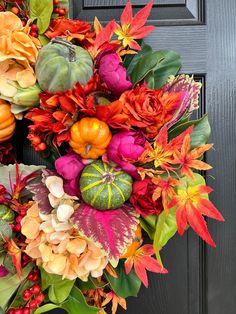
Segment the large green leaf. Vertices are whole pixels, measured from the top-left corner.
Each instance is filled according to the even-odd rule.
[[[130,75],[132,72],[135,66],[141,58],[152,52],[152,47],[144,43],[142,43],[141,46],[142,50],[140,50],[137,54],[133,55],[127,55],[125,59],[124,66],[127,70],[127,74]]]
[[[72,280],[64,279],[59,283],[53,284],[49,287],[48,296],[50,301],[57,304],[61,303],[67,299],[74,285],[75,281],[76,280]]]
[[[143,56],[141,57],[136,64],[131,74],[131,80],[134,85],[138,84],[141,81],[148,75],[150,71],[154,71],[157,66],[157,64],[161,62],[163,59],[163,55],[160,55],[159,52],[150,52]]]
[[[158,260],[160,259],[159,256],[159,252],[162,247],[165,246],[169,239],[173,237],[177,231],[176,212],[176,208],[170,208],[169,211],[168,215],[163,211],[158,217],[158,219],[156,227],[156,231],[154,237],[154,241],[153,243],[155,252]]]
[[[156,230],[157,216],[153,215],[150,215],[146,217],[147,218],[141,217],[139,218],[141,227],[145,230],[148,235],[150,239],[152,239],[154,238],[155,230]]]
[[[30,0],[30,17],[33,21],[37,19],[37,23],[39,34],[43,34],[47,29],[48,28],[50,23],[51,17],[53,10],[53,1],[51,0],[45,0],[41,1],[37,0]]]
[[[169,50],[160,50],[162,51],[158,51],[158,59],[161,60],[157,65],[155,69],[154,77],[155,81],[155,89],[159,89],[160,88],[166,83],[169,76],[172,75],[176,75],[179,70],[181,66],[181,60],[180,55],[173,51]]]
[[[12,230],[8,223],[5,221],[1,219],[0,220],[0,243],[3,242],[5,242],[5,238],[10,239],[12,236]]]
[[[154,72],[154,88],[161,88],[165,84],[167,80],[170,75],[176,75],[180,68],[181,64],[180,55],[170,50],[163,50],[159,51],[153,52],[150,51],[145,54],[139,58],[133,69],[131,73],[131,79],[134,85],[135,85],[144,79],[150,78],[150,72]]]
[[[49,303],[47,304],[46,304],[42,306],[41,306],[35,310],[34,314],[39,314],[47,312],[53,310],[57,308],[60,308],[60,306],[50,303]]]
[[[131,296],[135,296],[136,297],[139,291],[141,286],[141,282],[135,273],[134,269],[132,269],[130,273],[128,275],[125,273],[124,262],[121,260],[118,265],[116,269],[115,269],[118,276],[118,278],[115,278],[112,276],[107,272],[105,273],[106,277],[115,293],[121,297],[124,298]]]
[[[30,263],[28,266],[23,269],[21,279],[18,278],[17,274],[12,276],[13,275],[9,275],[5,277],[1,278],[0,293],[0,308],[1,306],[4,310],[6,308],[7,304],[20,285],[22,281],[24,281],[28,274],[32,268],[32,266]]]
[[[95,307],[90,306],[87,304],[85,299],[82,293],[77,287],[73,287],[73,288],[67,300],[61,304],[61,308],[62,308],[68,312],[70,314],[95,314],[97,313],[99,309]]]
[[[194,128],[193,131],[191,135],[191,147],[193,148],[206,144],[210,135],[211,131],[210,125],[208,120],[208,116],[206,113],[201,119],[197,120],[189,121],[176,126],[175,125],[170,129],[169,134],[169,140],[173,139],[184,131],[189,127],[194,124]]]

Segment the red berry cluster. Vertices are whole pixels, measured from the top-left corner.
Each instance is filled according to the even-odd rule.
[[[31,142],[34,147],[35,151],[39,152],[42,151],[46,150],[47,148],[47,146],[45,142],[42,142],[40,137],[32,133],[31,132],[28,136],[28,138]]]
[[[59,16],[65,16],[66,12],[66,8],[60,7],[58,5],[60,1],[58,0],[53,0],[54,8],[53,12],[57,14],[59,14]]]
[[[35,310],[44,300],[44,296],[41,290],[41,286],[35,283],[39,280],[39,276],[38,271],[37,269],[30,272],[27,277],[28,280],[34,282],[34,285],[28,289],[24,290],[22,296],[22,300],[26,302],[27,302],[27,306],[23,308],[12,308],[8,310],[7,314],[30,314],[31,310]]]

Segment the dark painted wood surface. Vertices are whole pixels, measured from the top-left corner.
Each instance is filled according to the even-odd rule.
[[[217,249],[209,248],[190,231],[182,238],[176,236],[163,250],[162,254],[165,265],[169,269],[169,274],[164,276],[153,275],[149,276],[150,284],[149,289],[142,288],[138,298],[128,298],[127,303],[128,309],[126,313],[132,314],[236,314],[236,193],[235,189],[236,169],[235,121],[236,91],[236,0],[159,0],[155,0],[154,9],[149,22],[156,24],[157,28],[146,41],[155,49],[169,48],[179,52],[182,56],[183,65],[182,72],[193,74],[204,83],[203,88],[200,115],[208,111],[212,127],[212,134],[211,141],[215,143],[215,149],[206,156],[208,162],[215,166],[211,173],[215,180],[208,176],[207,181],[215,190],[211,196],[216,205],[223,213],[226,219],[226,224],[209,221],[209,227],[212,234],[217,243]],[[71,14],[78,19],[92,20],[96,14],[102,22],[119,16],[127,0],[86,0],[82,1],[74,0],[71,9]],[[29,144],[23,143],[23,162],[28,163],[42,163],[34,152],[29,148]],[[148,0],[132,0],[136,10]],[[117,314],[125,313],[122,309]]]

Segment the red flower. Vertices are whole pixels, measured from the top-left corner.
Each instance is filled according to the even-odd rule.
[[[63,17],[59,17],[51,22],[50,27],[49,25],[49,30],[46,31],[45,35],[49,38],[53,38],[59,36],[69,36],[75,39],[76,39],[86,45],[87,45],[91,42],[93,42],[93,38],[95,34],[95,33],[91,31],[91,25],[84,21],[76,20],[70,20]]]
[[[12,144],[8,142],[5,142],[0,144],[0,163],[4,164],[5,165],[16,162],[15,161],[14,152],[13,153],[13,148]]]
[[[135,208],[136,212],[140,214],[144,217],[146,217],[150,215],[158,215],[162,212],[163,208],[162,206],[161,199],[157,199],[155,202],[153,199],[153,194],[156,188],[156,184],[152,183],[151,179],[145,179],[142,181],[138,181],[134,182],[133,187],[133,191],[131,196],[130,201]]]
[[[165,92],[161,90],[152,90],[148,88],[144,85],[140,86],[137,86],[133,89],[125,92],[121,95],[120,100],[123,104],[124,109],[124,113],[129,117],[128,122],[130,126],[141,128],[146,134],[150,138],[155,137],[160,129],[162,127],[166,124],[173,119],[176,113],[179,109],[186,95],[184,92]]]

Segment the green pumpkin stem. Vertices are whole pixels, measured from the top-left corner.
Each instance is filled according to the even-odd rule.
[[[74,62],[77,61],[75,48],[74,48],[73,44],[68,41],[63,40],[61,37],[56,37],[51,40],[52,45],[54,43],[56,43],[61,44],[68,47],[69,49],[69,60],[70,62]]]

